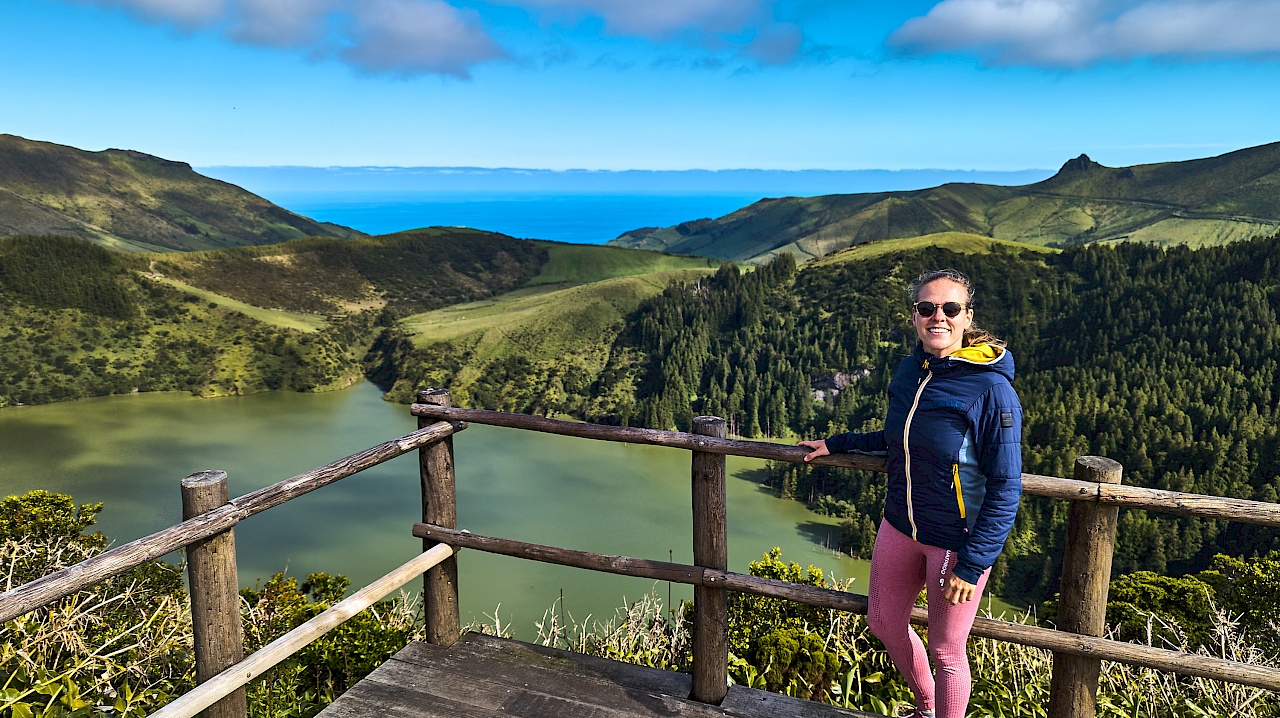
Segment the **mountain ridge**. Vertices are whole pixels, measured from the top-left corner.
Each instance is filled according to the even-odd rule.
[[[1103,166],[1083,154],[1066,162],[1054,176],[1040,182],[1019,186],[950,183],[923,190],[765,199],[719,218],[694,220],[669,227],[632,230],[609,243],[613,245],[760,263],[788,251],[804,261],[865,242],[946,232],[959,232],[1043,246],[1059,247],[1102,241],[1138,240],[1164,244],[1212,245],[1275,232],[1280,226],[1280,141],[1203,159],[1115,168]]]
[[[346,238],[364,236],[356,230],[310,219],[284,209],[237,186],[196,173],[187,163],[158,157],[134,150],[108,149],[97,152],[0,133],[0,235],[71,235],[123,251],[184,251],[267,244],[321,234]]]

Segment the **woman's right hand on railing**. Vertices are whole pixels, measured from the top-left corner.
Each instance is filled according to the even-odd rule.
[[[829,455],[830,453],[825,440],[807,440],[798,442],[798,446],[802,446],[815,450],[804,457],[804,461],[808,462],[815,458],[823,456]]]

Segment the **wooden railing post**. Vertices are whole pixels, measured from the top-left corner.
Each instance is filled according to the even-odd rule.
[[[1118,518],[1118,507],[1083,501],[1073,501],[1069,513],[1056,623],[1059,630],[1090,636],[1101,636],[1104,629],[1106,608]],[[1048,718],[1093,718],[1096,710],[1096,696],[1101,666],[1100,659],[1054,652]],[[1104,457],[1082,456],[1075,461],[1075,480],[1111,484],[1121,484],[1122,465]]]
[[[700,584],[694,588],[693,658],[691,699],[719,706],[728,692],[728,626],[727,589]],[[695,565],[725,571],[728,567],[727,540],[726,461],[723,454],[692,451],[693,552]],[[719,438],[726,438],[726,421],[720,417],[700,416],[693,419],[693,434]]]
[[[420,449],[420,467],[423,522],[449,528],[457,528],[456,496],[453,439],[450,437]],[[426,640],[432,644],[448,647],[457,642],[461,634],[456,556],[451,556],[424,574],[424,599]],[[428,389],[418,393],[418,403],[446,407],[451,406],[450,393],[444,389]],[[420,429],[430,425],[434,420],[420,416],[418,423]],[[423,539],[423,551],[431,549],[437,542]]]
[[[233,528],[190,545],[186,549],[187,556],[197,682],[203,683],[243,658],[243,629],[241,621],[236,555]],[[181,483],[183,518],[187,520],[227,504],[230,499],[226,471],[201,471],[184,478]],[[241,687],[202,712],[204,718],[245,718],[247,711],[246,692]]]

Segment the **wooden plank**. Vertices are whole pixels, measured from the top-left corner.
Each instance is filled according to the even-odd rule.
[[[436,667],[409,663],[391,658],[363,680],[401,687],[420,693],[449,699],[479,709],[497,711],[511,696],[518,689],[508,684],[446,670]]]
[[[560,670],[577,675],[615,682],[631,688],[674,695],[687,695],[691,684],[689,675],[645,666],[641,666],[532,644],[469,632],[451,651],[465,651],[469,655],[487,653],[494,658],[522,662],[537,660],[556,666]],[[420,643],[413,643],[397,654],[397,659],[430,666],[438,658],[439,649]]]
[[[429,666],[479,680],[488,680],[560,696],[579,696],[581,700],[605,707],[615,707],[621,705],[636,705],[636,694],[648,695],[654,691],[641,690],[590,673],[566,658],[574,654],[561,650],[555,655],[543,655],[530,651],[513,651],[474,650],[474,646],[466,647],[461,642],[445,653],[436,653],[429,662]],[[409,658],[402,653],[397,656],[404,660]]]
[[[876,714],[850,710],[816,702],[793,698],[775,693],[736,685],[731,687],[728,694],[720,707],[726,714],[735,718],[882,718]]]
[[[370,718],[374,716],[392,718],[497,718],[503,715],[499,710],[486,709],[417,690],[407,686],[366,679],[350,689],[317,715],[327,718]]]
[[[382,687],[366,688],[365,682],[395,685],[407,701],[415,700],[413,693],[437,697],[445,695],[473,710],[492,710],[492,705],[506,695],[495,715],[531,718],[630,718],[666,716],[677,718],[826,718],[870,716],[819,704],[737,686],[732,688],[722,708],[682,698],[690,686],[689,676],[510,640],[470,633],[449,649],[420,642],[412,643],[349,692],[368,691],[381,697],[389,691]],[[327,708],[322,718],[345,718],[356,713],[331,714]],[[434,718],[437,713],[420,713],[421,718]]]

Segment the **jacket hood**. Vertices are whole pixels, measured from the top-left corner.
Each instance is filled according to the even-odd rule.
[[[938,358],[924,351],[922,344],[917,343],[916,352],[922,362],[927,361],[934,371],[945,371],[952,368],[967,365],[978,367],[1002,374],[1009,382],[1013,381],[1015,371],[1013,356],[1006,348],[995,344],[981,343],[964,347],[946,357]]]

